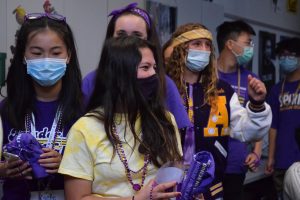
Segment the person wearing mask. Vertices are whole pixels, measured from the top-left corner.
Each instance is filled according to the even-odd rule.
[[[27,162],[20,159],[14,160],[6,160],[0,163],[0,174],[4,179],[2,200],[15,200],[36,198],[43,199],[49,196],[56,198],[63,198],[64,194],[63,191],[64,185],[63,176],[57,173],[65,147],[67,134],[72,124],[81,116],[83,111],[81,87],[81,75],[73,35],[65,17],[58,14],[38,13],[30,13],[25,16],[25,20],[21,27],[17,36],[15,53],[7,75],[7,95],[1,103],[1,116],[3,124],[3,146],[11,142],[22,133],[30,133],[42,146],[42,153],[37,161],[40,166],[44,167],[49,176],[42,179],[38,179],[32,175],[32,166]]]
[[[159,167],[169,161],[180,161],[182,153],[179,133],[173,116],[165,110],[161,96],[162,86],[156,71],[158,56],[157,49],[147,41],[133,36],[120,37],[107,39],[104,45],[96,74],[95,85],[98,89],[93,91],[88,107],[88,112],[84,117],[80,118],[70,130],[65,153],[58,173],[65,174],[65,189],[66,199],[74,200],[81,199],[108,199],[112,198],[126,200],[167,199],[180,196],[180,192],[168,192],[164,190],[176,186],[176,181],[157,184],[153,180]]]
[[[248,91],[248,82],[247,77],[250,75],[257,78],[255,74],[249,71],[244,66],[253,58],[253,46],[252,37],[255,33],[252,27],[244,21],[238,20],[236,21],[226,21],[217,27],[217,40],[219,52],[220,54],[217,62],[219,78],[229,83],[237,94],[240,103],[244,108],[249,100]],[[247,170],[255,171],[258,166],[262,150],[262,141],[256,142],[253,150],[249,153],[247,143],[241,142],[233,138],[229,138],[228,147],[227,164],[224,177],[224,199],[233,200],[243,200],[243,185]]]
[[[266,133],[270,126],[272,114],[269,105],[264,102],[266,94],[266,90],[263,83],[250,75],[247,77],[249,88],[248,92],[251,97],[245,108],[240,105],[237,95],[229,84],[217,78],[215,56],[214,49],[212,45],[212,33],[204,26],[197,23],[189,23],[178,27],[172,36],[172,41],[173,51],[167,63],[167,73],[175,82],[178,88],[190,119],[194,126],[182,135],[182,139],[184,159],[184,163],[188,165],[190,162],[193,154],[189,152],[210,151],[215,159],[215,177],[213,183],[204,194],[204,199],[221,199],[223,196],[223,187],[222,183],[226,164],[228,138],[230,136],[244,142],[258,140]]]
[[[122,36],[131,35],[150,41],[155,45],[158,50],[159,54],[159,58],[156,69],[160,80],[165,90],[163,90],[162,95],[165,96],[165,103],[168,109],[174,116],[179,129],[191,126],[186,113],[182,105],[178,91],[173,81],[167,76],[166,76],[164,71],[160,45],[157,32],[156,31],[155,25],[147,12],[141,8],[137,7],[137,3],[132,3],[123,8],[116,10],[112,11],[109,15],[111,18],[108,24],[106,35],[106,39],[113,37],[118,37]],[[96,72],[92,70],[83,80],[83,92],[86,98],[86,103],[95,87],[95,76]]]
[[[300,160],[300,150],[297,144],[297,140],[295,138],[295,132],[300,126],[299,115],[300,117],[300,103],[299,99],[300,93],[300,38],[291,38],[282,41],[277,44],[276,51],[279,61],[280,70],[285,73],[285,78],[274,86],[269,94],[268,101],[271,107],[273,115],[272,124],[269,133],[269,150],[268,159],[266,167],[266,174],[273,174],[273,179],[279,198],[282,198],[283,184],[283,180],[287,169],[295,162]]]

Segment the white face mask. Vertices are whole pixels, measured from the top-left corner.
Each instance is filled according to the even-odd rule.
[[[186,59],[186,65],[188,69],[194,72],[199,72],[205,69],[206,66],[208,65],[210,60],[210,56],[211,52],[210,51],[206,51],[191,49],[188,50],[188,55]]]

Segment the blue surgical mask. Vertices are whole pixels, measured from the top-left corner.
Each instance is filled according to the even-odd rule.
[[[280,69],[282,72],[287,74],[292,72],[299,68],[300,62],[299,64],[299,59],[297,57],[293,56],[284,56],[279,59],[279,63]]]
[[[189,48],[188,53],[186,60],[186,65],[188,69],[194,72],[199,72],[205,69],[205,67],[209,64],[210,60],[210,56],[211,52],[210,51],[206,51],[191,49],[190,50]]]
[[[243,47],[236,42],[237,45],[243,48],[243,53],[240,55],[239,55],[232,50],[232,52],[236,57],[237,61],[239,65],[243,65],[247,63],[252,59],[254,52],[254,47],[252,46],[247,46]]]
[[[39,85],[47,87],[48,86],[52,86],[56,83],[62,78],[65,73],[66,69],[66,59],[48,58],[41,58],[43,59],[39,59],[25,60],[27,64],[27,74],[29,74]]]

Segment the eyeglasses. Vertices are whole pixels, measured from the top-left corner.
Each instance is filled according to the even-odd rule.
[[[254,43],[251,39],[251,41],[246,43],[247,42],[244,42],[245,46],[252,47],[254,47]],[[244,47],[240,44],[238,43],[240,42],[233,40],[235,43],[236,44],[241,47]]]
[[[280,57],[279,55],[279,60],[284,60],[285,58],[290,59],[296,59],[297,56],[295,55],[281,55]]]
[[[251,40],[248,46],[253,47],[254,47],[254,42],[252,41]]]
[[[44,13],[28,13],[30,14],[26,14],[24,18],[26,20],[24,21],[31,20],[39,19],[45,17],[46,17],[53,20],[57,21],[61,21],[66,22],[66,17],[63,16],[58,14]]]

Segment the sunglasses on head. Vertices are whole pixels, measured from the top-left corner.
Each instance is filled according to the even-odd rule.
[[[63,16],[59,14],[43,13],[28,13],[30,14],[26,14],[24,18],[26,20],[24,21],[39,19],[45,17],[46,17],[53,20],[57,21],[61,21],[66,22],[66,17]]]

